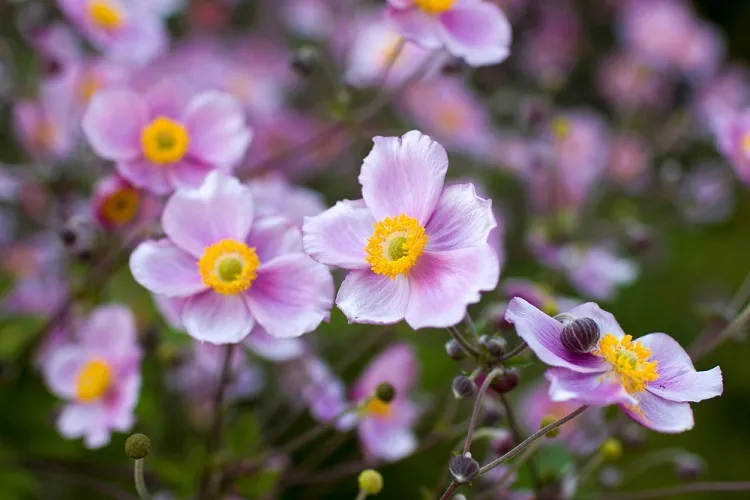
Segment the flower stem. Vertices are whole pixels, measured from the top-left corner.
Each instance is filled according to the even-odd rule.
[[[484,397],[491,383],[495,377],[503,373],[503,368],[495,368],[488,374],[478,392],[476,398],[463,449],[462,454],[466,454],[470,449],[479,414],[481,409],[481,405]]]
[[[523,441],[510,451],[504,455],[484,466],[480,468],[479,475],[483,474],[492,469],[506,462],[520,453],[530,446],[538,439],[557,428],[574,419],[589,408],[585,405],[580,407],[564,417],[540,429]]]
[[[525,341],[520,344],[504,355],[501,359],[501,361],[506,361],[511,359],[519,355],[525,351],[528,346]]]
[[[750,303],[743,308],[730,324],[713,336],[713,338],[705,345],[698,349],[693,349],[690,353],[693,360],[695,361],[711,352],[729,337],[733,335],[750,322]]]
[[[447,329],[453,338],[464,350],[468,354],[475,358],[481,357],[481,353],[475,348],[465,339],[457,328],[453,327],[448,327]]]
[[[459,486],[459,484],[454,481],[452,481],[446,490],[440,498],[440,500],[450,500],[453,496],[453,495]]]
[[[586,498],[598,498],[610,500],[644,500],[657,499],[693,493],[708,492],[741,492],[750,491],[750,481],[743,482],[700,482],[638,492],[616,494],[609,492],[593,493]]]
[[[134,469],[134,477],[135,487],[138,494],[141,500],[151,500],[151,497],[148,491],[145,483],[144,474],[144,459],[136,459]]]
[[[281,447],[280,451],[285,454],[290,454],[295,452],[326,431],[332,428],[345,416],[353,411],[352,408],[346,408],[333,419],[329,422],[321,423],[313,427],[290,442],[286,445]]]
[[[513,435],[513,437],[516,443],[522,442],[523,437],[512,407],[505,394],[500,394],[499,397],[504,410],[508,425]],[[529,470],[534,491],[538,493],[540,484],[538,471],[532,457],[529,457],[527,461],[527,466]]]

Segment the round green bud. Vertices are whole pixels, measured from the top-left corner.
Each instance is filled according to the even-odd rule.
[[[144,434],[140,433],[136,433],[127,438],[125,445],[126,454],[131,458],[136,459],[143,459],[149,454],[150,448],[150,439]]]
[[[540,425],[540,429],[545,427],[557,421],[558,420],[555,416],[551,415],[547,415],[542,418]],[[550,439],[555,438],[560,434],[560,427],[559,427],[552,430],[545,434],[545,437]]]
[[[360,490],[368,495],[377,495],[383,489],[383,479],[381,474],[377,471],[373,469],[366,469],[359,474],[358,481]]]
[[[393,385],[387,382],[381,382],[377,387],[375,393],[376,398],[384,403],[389,403],[393,401],[396,395],[396,391]]]
[[[618,459],[622,454],[622,445],[619,440],[614,438],[610,438],[605,440],[601,447],[601,452],[604,459],[609,461],[613,461]]]

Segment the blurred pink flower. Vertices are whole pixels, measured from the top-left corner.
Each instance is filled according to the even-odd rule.
[[[598,69],[596,82],[600,95],[606,99],[610,105],[621,112],[647,111],[664,109],[669,103],[665,96],[670,96],[672,92],[672,86],[665,76],[649,67],[633,55],[628,53],[610,55],[603,59]]]
[[[723,114],[718,118],[714,126],[714,131],[718,149],[734,169],[738,177],[746,184],[750,185],[750,108]]]
[[[59,160],[67,159],[72,153],[79,137],[79,126],[74,111],[74,88],[68,79],[60,85],[42,87],[39,94],[35,100],[21,100],[14,105],[12,117],[15,133],[25,151],[31,158],[42,161]]]
[[[651,160],[648,145],[640,137],[630,134],[622,133],[612,137],[608,173],[610,178],[617,184],[631,191],[637,191],[646,185]]]
[[[625,258],[618,255],[606,245],[582,245],[571,243],[560,248],[558,252],[558,264],[560,269],[567,274],[568,278],[576,289],[583,295],[599,300],[613,300],[619,288],[630,284],[635,281],[639,273],[639,268],[637,263],[631,259]]]
[[[129,431],[134,423],[134,412],[139,396],[141,381],[139,368],[142,352],[137,342],[135,320],[130,310],[120,305],[99,306],[79,328],[73,341],[58,347],[46,360],[42,368],[46,383],[52,393],[68,402],[58,417],[56,424],[60,433],[68,439],[83,438],[87,448],[99,448],[109,443],[111,431]]]
[[[321,194],[311,189],[291,184],[280,174],[272,173],[265,176],[253,178],[249,184],[256,202],[258,215],[282,215],[301,229],[305,217],[318,215],[327,208]]]
[[[437,142],[417,131],[411,131],[401,137],[375,137],[373,149],[363,162],[359,179],[362,186],[363,200],[343,200],[319,216],[306,218],[303,229],[305,250],[318,262],[350,270],[338,293],[336,303],[351,322],[389,324],[404,320],[414,329],[452,326],[464,318],[467,305],[479,301],[481,292],[495,289],[499,275],[499,259],[488,242],[489,233],[496,225],[490,201],[479,198],[471,184],[443,187],[448,165],[447,153]]]
[[[103,228],[109,230],[119,230],[126,227],[140,226],[155,221],[161,212],[161,206],[158,200],[148,193],[140,190],[127,181],[116,175],[110,175],[99,179],[94,188],[94,195],[92,201],[92,209],[94,217]]]

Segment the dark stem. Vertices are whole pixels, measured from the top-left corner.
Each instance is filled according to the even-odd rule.
[[[500,394],[499,398],[504,409],[507,422],[516,443],[520,443],[523,439],[523,435],[516,419],[515,414],[510,403],[504,394]],[[532,456],[526,461],[534,491],[538,494],[540,487],[539,473]]]
[[[491,383],[495,377],[503,373],[503,368],[495,368],[488,374],[478,392],[476,398],[463,449],[462,454],[463,455],[470,451],[471,444],[479,415],[483,399]]]
[[[501,361],[506,361],[511,359],[521,354],[526,350],[528,346],[525,341],[517,346],[507,353],[501,358]]]
[[[743,482],[703,482],[681,485],[646,491],[618,494],[610,492],[602,492],[590,494],[587,498],[599,498],[609,500],[641,500],[658,499],[673,496],[675,497],[692,493],[711,492],[741,492],[750,491],[750,481]]]
[[[461,334],[459,330],[454,327],[448,327],[447,329],[453,338],[462,348],[467,354],[475,358],[481,357],[481,353],[468,342]]]
[[[453,495],[460,485],[454,481],[452,481],[446,490],[440,498],[440,500],[450,500],[453,496]]]

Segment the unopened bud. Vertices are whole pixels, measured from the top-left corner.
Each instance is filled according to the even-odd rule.
[[[459,493],[453,496],[453,500],[467,500],[467,497],[464,495]]]
[[[494,433],[489,442],[490,448],[492,452],[499,456],[505,455],[515,447],[515,441],[511,432],[506,429],[499,429]]]
[[[487,404],[485,399],[485,404],[483,408],[482,417],[482,425],[489,427],[494,427],[500,424],[503,420],[505,416],[502,410],[498,407],[493,404]]]
[[[584,317],[575,319],[575,320],[564,325],[560,338],[563,345],[567,350],[576,353],[587,353],[592,351],[596,346],[600,336],[600,328],[594,319]]]
[[[678,478],[684,481],[696,481],[705,471],[705,462],[700,456],[690,453],[685,453],[676,459],[674,464],[675,468],[675,473]]]
[[[491,388],[495,391],[502,394],[508,393],[517,387],[520,381],[520,376],[518,370],[514,368],[507,369],[501,374],[495,377],[491,383]]]
[[[454,481],[459,484],[465,484],[470,482],[478,475],[480,467],[478,463],[472,457],[470,453],[466,453],[466,454],[453,457],[449,466],[449,471]]]
[[[292,69],[300,76],[307,77],[311,75],[317,66],[318,60],[318,52],[313,46],[303,46],[296,51],[292,59],[291,64]]]
[[[392,402],[396,395],[396,391],[393,385],[387,382],[383,382],[378,385],[375,392],[376,398],[384,403],[388,403]]]
[[[375,495],[379,494],[383,487],[383,479],[381,474],[377,471],[373,469],[366,469],[359,474],[358,480],[359,490],[369,495]]]
[[[542,419],[540,423],[540,429],[541,429],[551,424],[556,422],[558,420],[555,416],[551,415],[545,415]],[[550,431],[545,434],[545,437],[552,439],[557,437],[560,433],[560,426]]]
[[[494,358],[499,358],[506,354],[507,350],[507,342],[501,337],[490,337],[486,335],[482,335],[479,340],[480,345],[482,345],[487,352]]]
[[[619,440],[614,438],[610,438],[605,440],[601,447],[601,453],[604,459],[609,461],[613,461],[619,459],[622,454],[622,445]]]
[[[150,448],[150,439],[144,434],[140,433],[136,433],[127,438],[125,445],[126,454],[133,459],[143,459],[149,454]]]
[[[477,387],[475,382],[471,379],[465,376],[462,375],[454,377],[452,384],[452,387],[454,395],[457,399],[463,399],[473,397],[477,391]]]
[[[458,361],[464,359],[466,356],[466,352],[455,339],[451,339],[446,342],[445,347],[446,352],[451,359]]]

